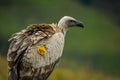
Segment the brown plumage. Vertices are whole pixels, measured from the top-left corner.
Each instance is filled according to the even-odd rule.
[[[11,42],[8,52],[8,56],[7,54],[9,68],[10,74],[9,72],[10,78],[8,79],[13,80],[18,80],[18,77],[21,77],[17,74],[19,74],[19,70],[16,68],[22,69],[26,69],[24,70],[31,69],[33,69],[29,66],[28,65],[29,69],[26,65],[22,65],[26,63],[21,63],[22,56],[25,54],[23,54],[28,48],[29,47],[35,45],[36,43],[44,39],[48,39],[49,38],[54,34],[56,33],[54,32],[60,31],[60,28],[56,27],[56,25],[52,24],[32,24],[34,25],[30,25],[27,29],[25,29],[18,33],[14,34],[10,40],[8,41],[12,41]],[[35,72],[34,70],[32,74],[31,72],[31,77],[25,77],[24,77],[19,80],[27,80],[27,78],[30,80],[32,80],[34,77],[33,73],[34,74],[36,73],[37,74],[39,73],[40,75],[40,72],[36,72],[36,69]],[[48,75],[42,74],[43,76],[45,75],[47,78],[48,76],[49,75],[53,68],[56,63],[56,62],[50,65],[51,66],[46,65],[45,67],[49,66],[48,67],[48,68],[51,67],[51,71],[50,69],[49,73],[47,73]],[[42,76],[40,79],[41,80],[45,80]]]
[[[51,73],[61,57],[64,45],[64,40],[65,34],[67,30],[68,27],[75,26],[79,26],[83,27],[82,23],[79,22],[73,18],[68,16],[65,16],[59,21],[58,25],[54,24],[33,24],[29,26],[25,29],[24,29],[20,32],[13,34],[9,41],[11,41],[8,52],[7,56],[9,72],[9,80],[47,80],[47,79]],[[40,47],[42,46],[43,51],[37,52],[38,45]],[[44,52],[46,52],[47,53],[43,55],[39,55]]]

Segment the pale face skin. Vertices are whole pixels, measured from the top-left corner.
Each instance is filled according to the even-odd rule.
[[[83,23],[69,16],[65,16],[63,17],[62,17],[58,23],[58,27],[59,27],[64,30],[63,31],[65,34],[66,32],[67,31],[69,27],[77,26],[78,27],[82,27],[83,28],[84,27]]]

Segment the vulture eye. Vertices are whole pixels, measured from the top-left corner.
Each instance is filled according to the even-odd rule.
[[[68,22],[72,22],[71,23],[76,21],[71,20]]]

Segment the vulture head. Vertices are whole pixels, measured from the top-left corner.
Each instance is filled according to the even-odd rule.
[[[69,27],[75,27],[73,26],[82,27],[83,29],[84,26],[82,22],[77,20],[76,19],[69,16],[65,16],[63,17],[62,17],[58,23],[58,27],[59,27],[65,31],[66,32]]]

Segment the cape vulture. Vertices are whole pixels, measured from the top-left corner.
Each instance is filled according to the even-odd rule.
[[[12,35],[12,37],[8,40],[11,41],[8,51],[7,58],[8,62],[9,74],[9,80],[47,80],[47,79],[60,59],[61,58],[64,45],[64,41],[65,35],[68,29],[75,26],[82,27],[84,27],[83,23],[69,16],[66,16],[62,17],[58,23],[59,24],[34,24],[30,25],[25,29],[24,29],[21,31]]]

